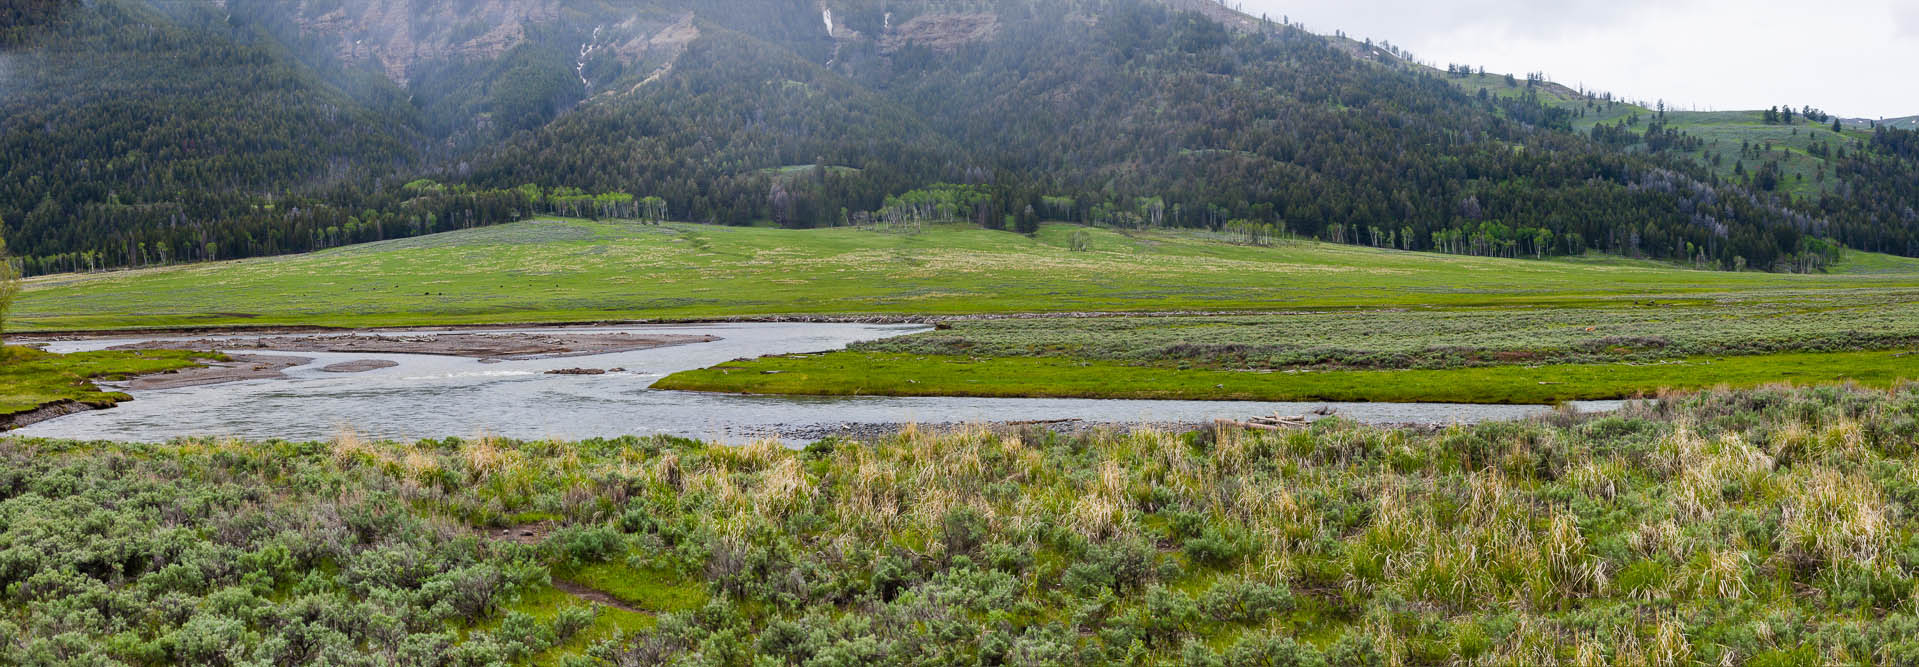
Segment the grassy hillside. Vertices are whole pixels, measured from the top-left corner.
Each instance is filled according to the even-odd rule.
[[[675,224],[652,226],[614,222],[538,221],[342,248],[310,254],[97,274],[48,276],[29,281],[9,325],[22,331],[207,325],[404,325],[816,314],[956,314],[1088,311],[1267,311],[1361,307],[1563,306],[1643,300],[1704,302],[1736,295],[1747,300],[1806,291],[1919,287],[1919,273],[1900,272],[1909,261],[1862,255],[1857,264],[1871,273],[1811,276],[1699,271],[1625,260],[1532,261],[1413,253],[1307,242],[1266,247],[1230,243],[1222,237],[1172,232],[1124,232],[1050,224],[1034,237],[955,226],[910,233],[845,228],[805,231]]]
[[[1855,151],[1857,143],[1871,140],[1871,127],[1853,122],[1842,122],[1842,132],[1832,132],[1830,120],[1817,124],[1795,116],[1794,124],[1766,123],[1759,110],[1702,112],[1667,110],[1664,122],[1667,127],[1700,139],[1702,147],[1675,152],[1710,168],[1723,179],[1732,179],[1741,162],[1748,173],[1767,162],[1778,162],[1782,174],[1779,191],[1792,195],[1813,197],[1834,191],[1838,184],[1836,150]],[[1510,83],[1504,74],[1471,74],[1446,78],[1471,94],[1483,89],[1491,96],[1512,99],[1534,94],[1544,104],[1573,112],[1572,130],[1589,134],[1597,124],[1614,125],[1633,119],[1632,131],[1643,133],[1648,123],[1660,118],[1658,110],[1627,102],[1595,100],[1561,84],[1549,82],[1530,87],[1523,78]],[[1625,147],[1629,150],[1646,151],[1646,144],[1640,143]],[[1891,127],[1911,127],[1894,122]]]
[[[1781,191],[1794,195],[1813,196],[1834,191],[1839,182],[1835,174],[1836,161],[1831,156],[1832,151],[1857,149],[1854,142],[1870,140],[1871,132],[1851,129],[1835,134],[1829,124],[1810,123],[1800,120],[1793,125],[1765,124],[1759,111],[1735,111],[1731,112],[1668,112],[1668,126],[1703,140],[1705,147],[1687,154],[1704,164],[1711,164],[1720,176],[1730,178],[1736,166],[1742,162],[1748,172],[1767,162],[1779,162],[1782,174]],[[1754,147],[1741,155],[1742,144]],[[1829,154],[1817,155],[1821,149]]]
[[[1039,432],[902,433],[868,442],[824,441],[797,452],[768,443],[742,448],[656,438],[559,443],[474,439],[409,443],[184,441],[161,445],[0,440],[0,541],[8,566],[0,568],[0,660],[13,664],[285,664],[363,659],[422,664],[1016,664],[1021,665],[1910,664],[1919,658],[1911,596],[1919,560],[1919,476],[1911,465],[1919,392],[1846,390],[1717,392],[1632,406],[1618,414],[1427,430],[1386,430],[1333,421],[1286,433],[1216,432],[1065,437]]]

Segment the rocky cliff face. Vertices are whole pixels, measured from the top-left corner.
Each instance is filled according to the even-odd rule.
[[[882,51],[890,53],[909,46],[923,46],[939,52],[952,52],[964,46],[989,40],[998,34],[1000,28],[998,16],[992,13],[977,12],[973,13],[947,13],[922,15],[889,28],[880,40]]]
[[[408,85],[412,69],[420,63],[448,59],[495,59],[526,40],[529,24],[555,22],[560,16],[559,0],[494,0],[418,2],[411,0],[299,0],[297,23],[304,38],[329,45],[340,59],[351,64],[372,63],[398,85]]]
[[[592,60],[612,58],[625,65],[646,65],[641,73],[656,72],[700,33],[692,11],[670,10],[655,3],[629,3],[625,7],[603,4],[579,7],[563,0],[299,0],[291,10],[302,41],[320,45],[348,65],[372,65],[401,87],[408,87],[424,64],[496,60],[530,40],[579,40],[554,47],[579,51],[575,71],[585,82]]]
[[[665,74],[679,51],[700,35],[702,20],[724,26],[755,21],[767,8],[747,3],[700,2],[681,0],[629,0],[618,2],[584,2],[577,0],[285,0],[302,42],[316,44],[348,65],[371,66],[402,88],[409,87],[424,65],[495,60],[531,40],[573,40],[559,47],[579,53],[575,69],[589,95],[626,89],[592,76],[594,59],[613,59],[626,66],[617,69],[642,81]],[[1006,19],[994,2],[926,0],[789,0],[815,17],[817,31],[840,43],[866,42],[887,54],[918,45],[945,54],[999,37]],[[1259,22],[1208,0],[1158,0],[1176,8],[1200,11],[1234,28],[1251,29]],[[858,26],[850,19],[856,15],[869,18]]]

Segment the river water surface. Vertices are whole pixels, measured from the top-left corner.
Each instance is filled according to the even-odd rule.
[[[130,393],[137,399],[112,409],[71,415],[27,427],[13,434],[57,438],[159,441],[185,436],[304,440],[329,438],[349,429],[363,437],[404,440],[488,434],[520,439],[668,434],[737,443],[768,436],[797,442],[853,424],[960,423],[1069,419],[1118,424],[1209,422],[1214,419],[1304,413],[1328,404],[1136,400],[750,396],[652,390],[648,386],[667,374],[715,365],[738,358],[837,350],[851,343],[924,331],[919,325],[741,323],[728,324],[549,329],[504,329],[500,331],[627,332],[639,334],[705,334],[721,337],[719,341],[611,354],[489,363],[462,357],[393,354],[287,353],[315,361],[286,371],[289,378]],[[1372,423],[1465,423],[1519,418],[1547,410],[1536,406],[1356,403],[1332,405],[1342,417]],[[363,359],[391,360],[398,366],[346,375],[319,371],[325,365]],[[47,347],[56,352],[92,350],[155,337],[56,342]],[[549,375],[545,371],[570,368],[627,369],[606,375]],[[1611,410],[1616,402],[1578,403],[1583,411]],[[246,348],[245,354],[274,354]]]

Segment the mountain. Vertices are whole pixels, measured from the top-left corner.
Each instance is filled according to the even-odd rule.
[[[1394,50],[1243,15],[1202,0],[197,0],[0,0],[11,27],[0,33],[0,220],[29,273],[282,253],[519,219],[538,212],[629,215],[639,197],[662,197],[670,217],[727,224],[771,223],[799,227],[932,217],[968,219],[991,228],[1028,229],[1039,217],[1108,225],[1269,229],[1347,243],[1481,255],[1542,256],[1597,250],[1726,268],[1817,269],[1842,244],[1908,254],[1919,250],[1911,158],[1867,131],[1833,137],[1818,189],[1798,186],[1790,160],[1711,160],[1706,139],[1641,109],[1544,83],[1436,71],[1402,59]]]
[[[1910,116],[1906,117],[1878,119],[1856,118],[1849,118],[1842,120],[1847,127],[1869,129],[1882,126],[1895,129],[1914,130],[1919,130],[1919,116]]]

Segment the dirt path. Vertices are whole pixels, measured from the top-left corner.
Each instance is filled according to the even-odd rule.
[[[555,577],[550,580],[554,588],[586,602],[599,604],[639,614],[655,615],[654,612],[633,606],[605,592],[563,578]],[[544,541],[555,529],[555,524],[548,522],[540,522],[499,529],[483,529],[478,531],[485,539],[529,545],[535,545]]]
[[[554,578],[551,584],[557,589],[581,600],[616,608],[626,611],[652,616],[654,612],[638,608],[628,604],[604,592],[564,579]]]

